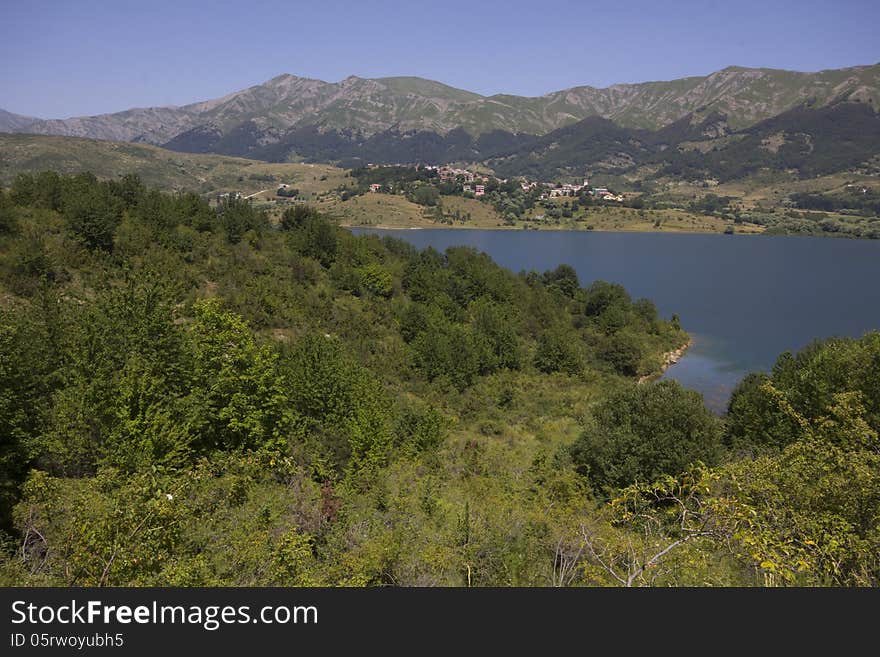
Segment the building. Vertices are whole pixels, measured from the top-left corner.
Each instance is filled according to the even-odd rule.
[[[485,193],[485,186],[481,184],[479,184],[475,186],[475,196],[479,197],[484,195]]]
[[[370,191],[373,192],[380,192],[382,187],[382,185],[377,183],[372,183],[374,184],[370,184]]]
[[[439,170],[439,175],[441,182],[454,181],[459,178],[463,179],[464,182],[469,183],[474,182],[475,176],[472,172],[464,169],[456,169],[448,167],[441,167]]]

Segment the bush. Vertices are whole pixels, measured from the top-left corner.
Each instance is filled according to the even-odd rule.
[[[633,336],[627,333],[620,333],[606,338],[601,344],[598,354],[600,359],[611,366],[615,372],[624,376],[634,376],[638,374],[642,358],[642,350],[638,340]]]
[[[217,211],[220,223],[226,234],[227,241],[231,244],[238,244],[246,233],[252,230],[259,231],[268,226],[268,219],[264,213],[255,209],[249,200],[232,197],[219,204]]]
[[[707,410],[699,393],[685,389],[674,380],[640,385],[630,385],[610,395],[594,412],[594,424],[582,433],[570,450],[572,460],[582,474],[586,474],[597,487],[624,487],[635,482],[651,482],[664,475],[675,475],[685,471],[690,465],[698,461],[711,465],[719,460],[721,453],[721,422]]]
[[[103,250],[111,253],[113,247],[113,240],[117,226],[121,221],[121,212],[111,204],[109,198],[98,190],[90,189],[74,195],[66,200],[63,214],[66,225],[70,232],[90,250]]]
[[[541,334],[534,360],[535,367],[542,372],[547,373],[562,372],[574,376],[579,375],[584,367],[584,358],[580,348],[580,341],[579,336],[571,331],[560,329],[550,329]]]

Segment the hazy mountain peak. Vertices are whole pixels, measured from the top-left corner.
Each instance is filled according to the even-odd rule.
[[[33,117],[26,116],[13,113],[0,109],[0,132],[17,132],[28,126],[39,119]]]

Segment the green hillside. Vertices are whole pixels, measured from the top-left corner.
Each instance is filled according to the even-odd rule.
[[[675,318],[663,319],[649,299],[632,299],[622,286],[597,281],[584,288],[571,267],[515,274],[470,247],[420,251],[400,240],[350,234],[304,204],[288,209],[277,226],[250,203],[234,200],[213,206],[194,194],[167,194],[144,187],[136,177],[63,176],[51,173],[19,176],[0,202],[0,586],[879,586],[880,582],[880,334],[828,341],[779,358],[770,375],[755,373],[737,387],[724,420],[711,415],[699,395],[672,381],[641,382],[688,340]]]
[[[328,187],[327,181],[316,180],[325,176],[334,181],[342,177],[342,172],[334,167],[318,165],[276,164],[223,156],[180,153],[145,144],[137,144],[70,137],[0,134],[0,185],[9,186],[18,173],[50,170],[71,174],[89,171],[101,178],[115,178],[126,173],[137,174],[145,183],[167,190],[181,189],[203,193],[219,191],[237,191],[248,194],[268,188],[275,189],[279,183],[295,184],[309,191],[323,190]]]

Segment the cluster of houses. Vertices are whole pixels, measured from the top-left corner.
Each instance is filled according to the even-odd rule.
[[[542,195],[541,198],[571,197],[578,196],[584,189],[588,189],[588,194],[598,199],[609,201],[623,202],[624,198],[623,194],[615,194],[606,188],[600,188],[594,187],[590,189],[588,180],[584,178],[583,185],[564,184],[560,186],[552,186],[547,195]],[[523,190],[528,191],[540,183],[528,183],[522,182]]]
[[[623,202],[624,198],[623,194],[615,194],[606,188],[590,188],[588,179],[584,179],[582,184],[561,184],[536,182],[523,179],[520,183],[522,190],[527,193],[540,188],[548,190],[539,197],[541,198],[576,197],[586,189],[588,194],[598,199],[609,201]],[[436,171],[441,182],[460,182],[462,186],[462,191],[472,193],[477,197],[485,196],[485,183],[488,182],[488,177],[470,171],[466,169],[453,168],[448,166],[433,166],[429,165],[421,167],[427,170]],[[370,184],[370,192],[380,192],[383,186],[379,184]],[[506,183],[507,179],[499,179],[500,183]]]
[[[556,197],[570,197],[577,196],[581,191],[589,186],[589,182],[586,178],[582,185],[565,184],[560,187],[553,186],[549,191],[549,197],[553,198]]]
[[[425,169],[432,170],[437,170],[440,182],[455,182],[462,181],[462,191],[468,193],[473,193],[475,196],[480,197],[485,195],[485,182],[487,182],[488,178],[465,169],[460,169],[443,166],[429,166]],[[482,184],[476,184],[478,180]]]

